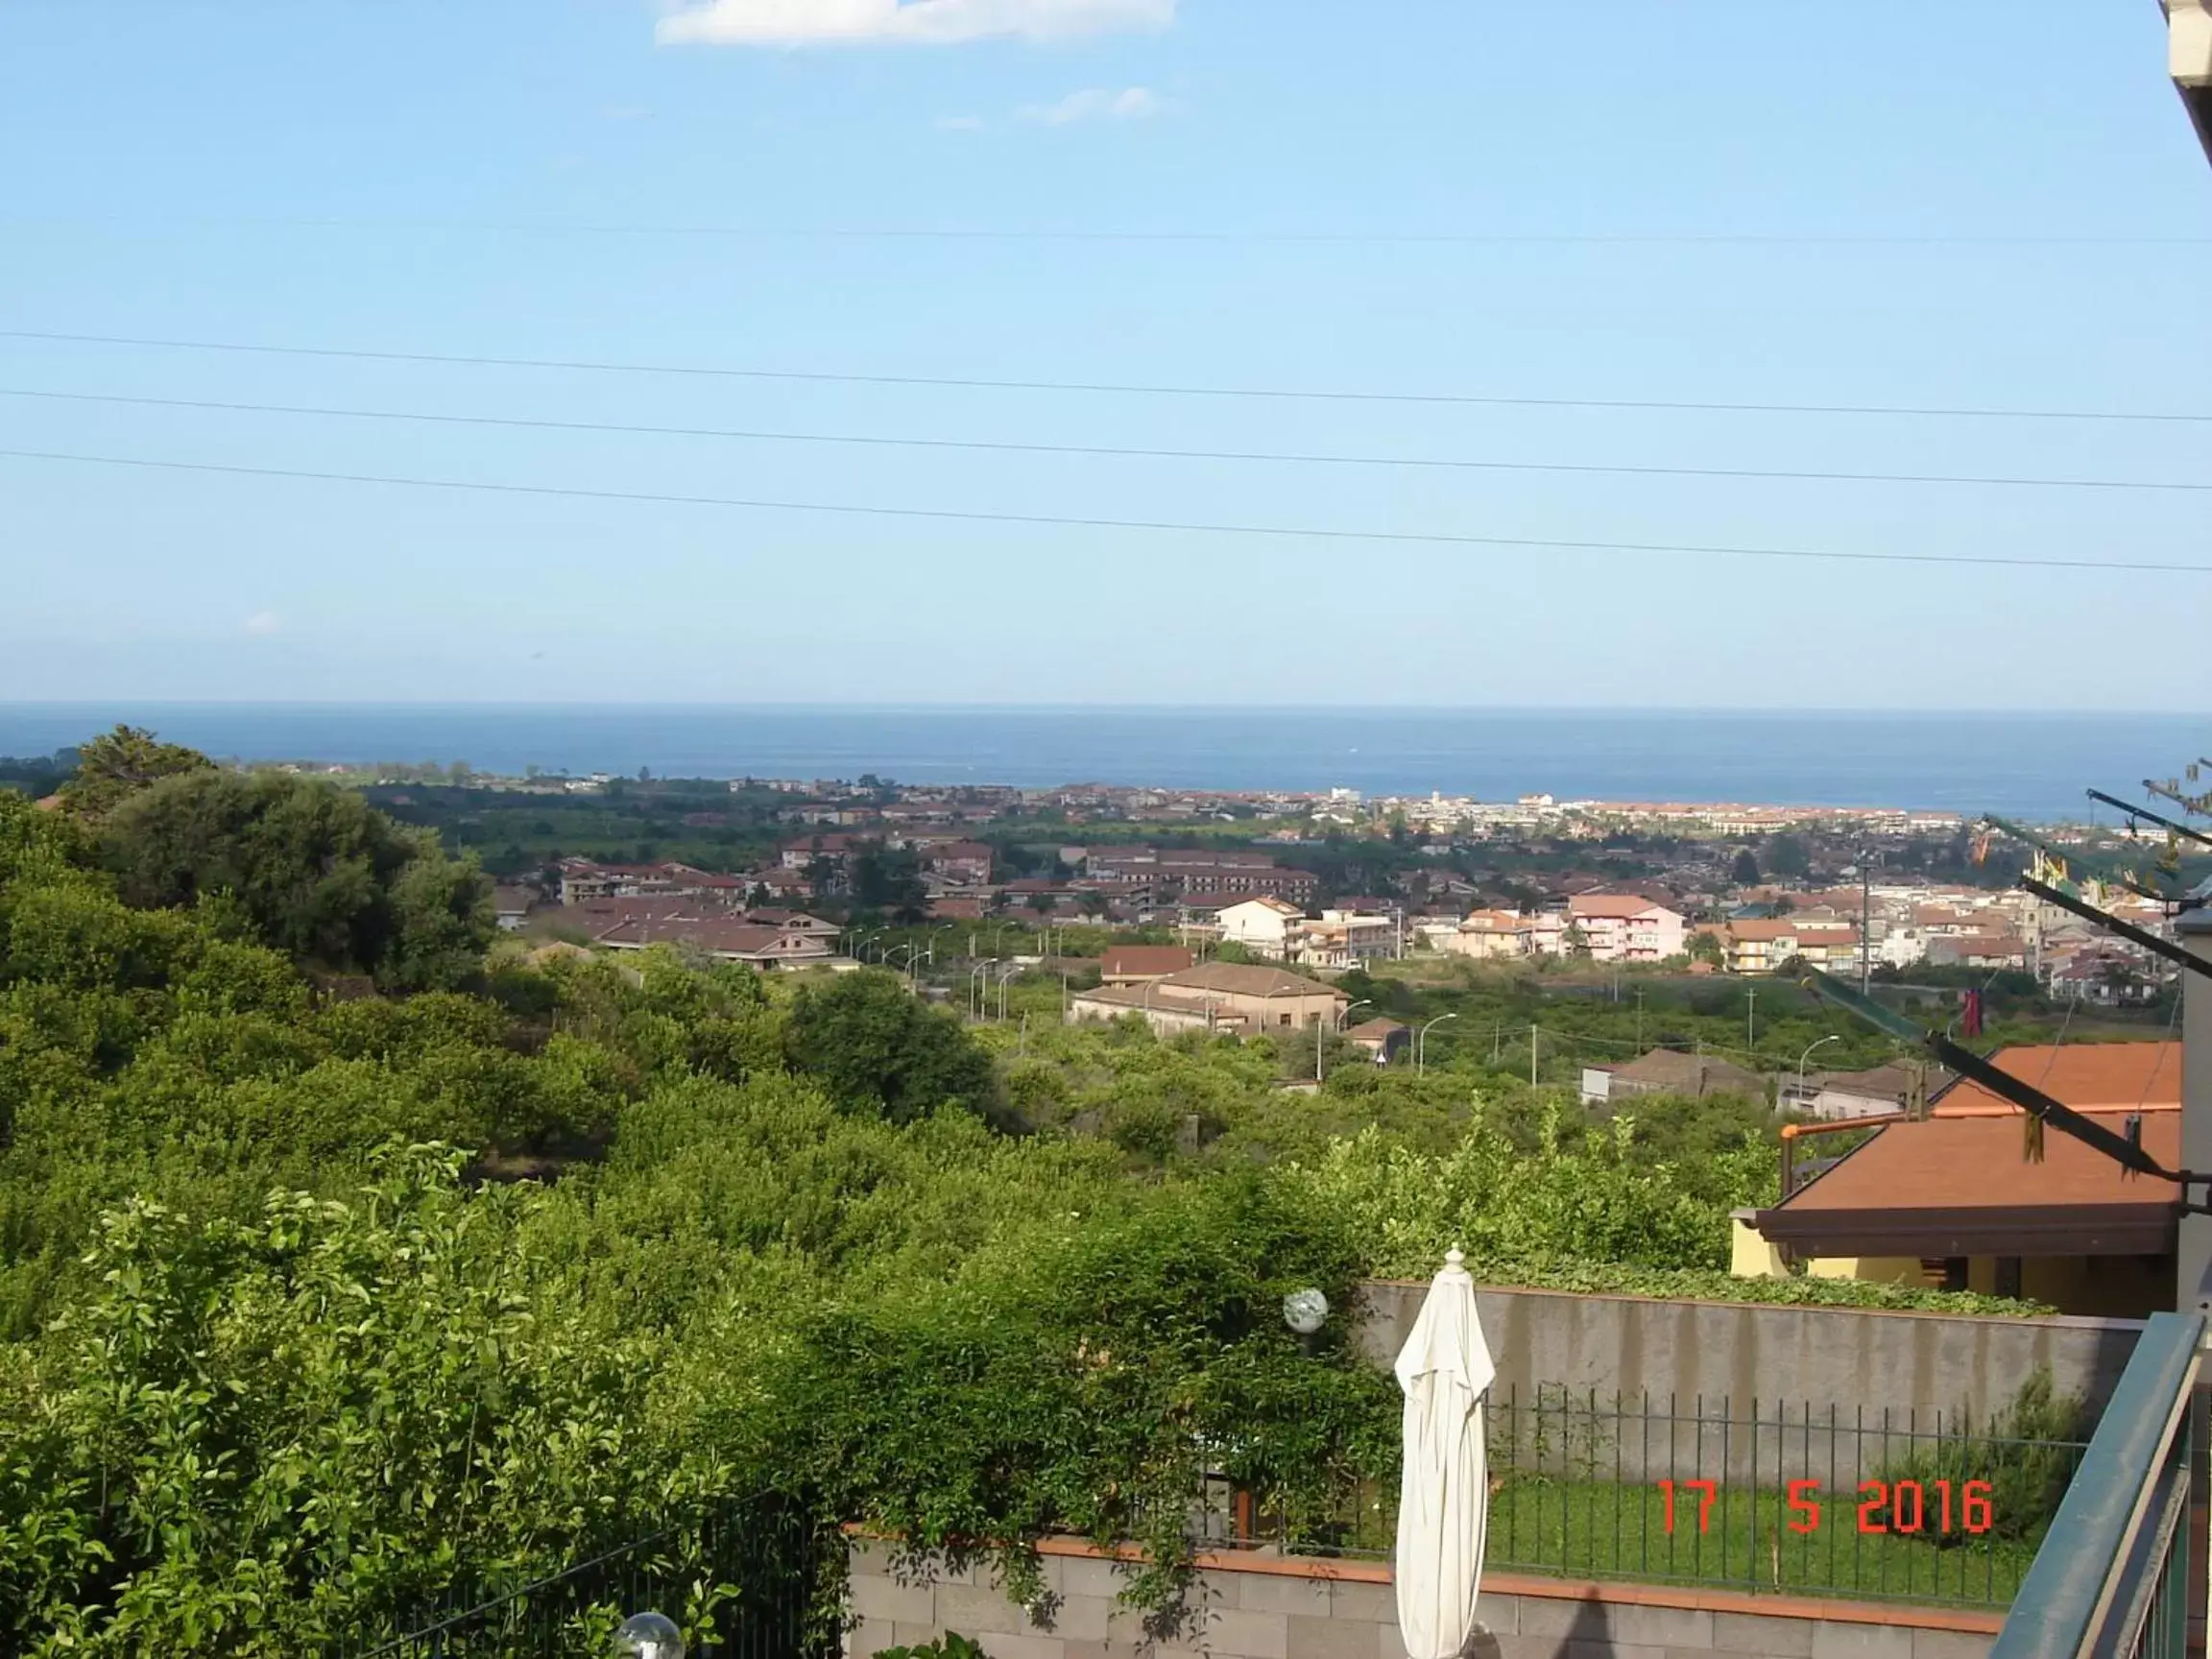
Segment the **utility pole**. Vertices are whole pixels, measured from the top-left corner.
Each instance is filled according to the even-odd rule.
[[[1755,987],[1747,988],[1747,1046],[1755,1050],[1756,1039],[1755,1014],[1756,993]]]
[[[1531,1088],[1536,1087],[1538,1082],[1537,1072],[1538,1065],[1538,1027],[1532,1022],[1529,1030],[1529,1081]]]
[[[1863,848],[1860,858],[1862,889],[1861,992],[1863,996],[1870,994],[1870,891],[1873,850]]]
[[[1636,1006],[1636,1047],[1641,1054],[1643,1046],[1643,1006],[1645,995],[1644,989],[1640,985],[1634,992]]]

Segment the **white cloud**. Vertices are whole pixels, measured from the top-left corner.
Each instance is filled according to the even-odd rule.
[[[983,130],[985,123],[982,117],[970,114],[942,116],[937,118],[933,124],[939,131],[955,132],[972,132]]]
[[[887,42],[944,44],[997,38],[1041,41],[1133,31],[1161,31],[1172,24],[1178,0],[690,0],[659,20],[656,38],[662,44],[719,44],[763,46]]]
[[[1018,121],[1056,126],[1095,119],[1140,119],[1152,117],[1167,108],[1167,101],[1145,87],[1130,87],[1118,91],[1103,88],[1089,88],[1072,93],[1052,104],[1025,106],[1014,112]]]
[[[279,632],[282,626],[281,618],[275,612],[261,611],[246,617],[242,625],[244,632],[250,635],[266,637]]]

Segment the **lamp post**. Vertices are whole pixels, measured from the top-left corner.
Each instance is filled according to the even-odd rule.
[[[1299,1336],[1303,1351],[1310,1355],[1314,1351],[1315,1338],[1330,1312],[1326,1295],[1318,1289],[1310,1287],[1291,1292],[1286,1297],[1283,1306],[1283,1314],[1286,1326]]]
[[[1326,1036],[1332,1031],[1343,1028],[1352,1010],[1359,1006],[1371,1005],[1371,999],[1362,998],[1350,1002],[1333,1018],[1316,1022],[1316,1055],[1314,1078],[1317,1085],[1323,1081],[1323,1056]]]
[[[1012,977],[1019,974],[1021,967],[1020,962],[1007,962],[998,975],[998,1018],[1003,1022],[1007,1012],[1007,987]]]
[[[1818,1039],[1808,1046],[1801,1055],[1797,1070],[1798,1091],[1797,1098],[1800,1109],[1802,1109],[1806,1089],[1806,1068],[1811,1053],[1827,1044],[1840,1041],[1839,1036],[1832,1034]]]
[[[997,958],[983,958],[971,965],[969,972],[969,1003],[971,1018],[980,1020],[982,1011],[983,999],[979,993],[982,982],[987,979],[990,968],[995,964]]]
[[[1446,1013],[1435,1017],[1422,1025],[1416,1034],[1416,1075],[1422,1074],[1425,1063],[1425,1040],[1429,1031],[1434,1024],[1458,1018],[1455,1013]]]
[[[956,925],[948,923],[930,930],[926,955],[933,967],[935,963],[934,950],[936,937],[940,934],[953,929]]]
[[[647,1611],[631,1616],[616,1631],[612,1649],[613,1659],[685,1659],[686,1645],[677,1624],[659,1612]]]
[[[887,964],[890,955],[902,950],[905,951],[908,957],[906,968],[911,987],[918,983],[915,965],[921,947],[912,943],[902,945],[896,945],[889,948],[882,953],[882,960]]]

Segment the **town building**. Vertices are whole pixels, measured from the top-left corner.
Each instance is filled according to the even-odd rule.
[[[1612,1104],[1648,1094],[1681,1095],[1698,1098],[1729,1093],[1764,1102],[1768,1094],[1766,1077],[1719,1057],[1657,1048],[1624,1064],[1585,1067],[1579,1091],[1584,1105]]]
[[[1814,1072],[1801,1081],[1792,1075],[1782,1078],[1777,1093],[1776,1109],[1821,1120],[1848,1120],[1920,1112],[1931,1094],[1948,1080],[1948,1073],[1914,1065],[1888,1064],[1856,1072]]]
[[[1615,963],[1655,962],[1686,952],[1686,919],[1680,912],[1641,895],[1631,894],[1585,893],[1569,898],[1567,909],[1568,926],[1579,931],[1589,955],[1596,961]]]
[[[1150,983],[1194,966],[1193,952],[1185,947],[1142,945],[1118,945],[1110,947],[1102,953],[1100,969],[1102,985],[1122,987]]]
[[[1412,1035],[1408,1027],[1402,1022],[1380,1017],[1352,1027],[1346,1034],[1349,1041],[1360,1048],[1379,1066],[1387,1066],[1411,1046]]]
[[[847,833],[833,832],[805,836],[783,843],[779,852],[779,862],[783,869],[802,872],[809,870],[819,859],[834,868],[842,869],[854,855],[873,844],[868,838]]]
[[[1856,968],[1860,952],[1858,928],[1847,925],[1799,921],[1790,917],[1764,919],[1740,919],[1696,931],[1711,931],[1720,943],[1723,967],[1733,974],[1771,974],[1791,963],[1822,969]]]
[[[1774,1207],[1737,1217],[1735,1271],[1758,1277],[1800,1263],[1814,1276],[1923,1284],[2043,1300],[2069,1313],[2135,1317],[2174,1304],[2178,1209],[2173,1187],[2131,1175],[2104,1154],[2056,1130],[2043,1130],[2039,1154],[2030,1151],[2026,1115],[2005,1098],[1962,1078],[1936,1094],[1925,1118],[1884,1121],[1858,1146],[1791,1188]],[[2183,1046],[2164,1041],[2010,1047],[1992,1057],[1993,1064],[2118,1134],[2133,1138],[2168,1167],[2179,1167]]]
[[[500,884],[493,888],[493,911],[496,924],[501,930],[514,931],[522,927],[531,912],[542,902],[542,897],[536,888]]]
[[[924,845],[919,848],[919,859],[923,870],[950,881],[966,884],[982,884],[991,881],[993,867],[993,851],[988,844],[973,841],[953,840],[938,844]]]
[[[1398,953],[1399,926],[1392,917],[1327,909],[1317,921],[1303,919],[1292,925],[1286,947],[1287,959],[1310,970],[1344,971],[1373,961],[1391,958]]]
[[[656,946],[673,946],[696,951],[720,961],[736,962],[762,969],[786,969],[829,965],[835,954],[828,938],[809,929],[754,926],[731,915],[695,915],[626,918],[592,933],[593,947],[615,951],[637,951]]]
[[[1337,1022],[1349,1000],[1332,986],[1274,968],[1210,961],[1141,984],[1100,987],[1071,995],[1066,1018],[1071,1023],[1139,1015],[1162,1035],[1194,1028],[1242,1036]]]
[[[645,897],[683,897],[730,905],[742,904],[752,881],[750,878],[713,874],[673,861],[637,865],[613,865],[574,857],[559,861],[561,902],[565,907],[597,899]]]
[[[1287,959],[1306,919],[1300,906],[1271,895],[1237,901],[1214,911],[1214,925],[1223,943],[1234,943],[1257,953],[1278,960]]]
[[[1527,919],[1514,912],[1479,908],[1469,913],[1442,941],[1442,948],[1449,953],[1479,960],[1513,959],[1533,954],[1533,930]]]

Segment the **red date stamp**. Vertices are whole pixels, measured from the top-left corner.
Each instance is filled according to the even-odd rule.
[[[1980,1536],[1994,1526],[1991,1482],[1978,1479],[1956,1486],[1949,1479],[1865,1480],[1858,1485],[1857,1530],[1862,1534],[1946,1535],[1958,1532]],[[1662,1499],[1664,1530],[1671,1535],[1676,1529],[1678,1498],[1684,1506],[1683,1524],[1688,1525],[1687,1504],[1695,1499],[1696,1529],[1709,1533],[1713,1509],[1719,1493],[1719,1481],[1706,1479],[1679,1480],[1666,1479],[1655,1482]],[[1825,1507],[1820,1482],[1810,1479],[1788,1481],[1785,1491],[1791,1531],[1809,1535],[1820,1529]]]

